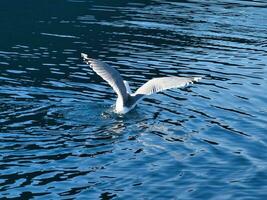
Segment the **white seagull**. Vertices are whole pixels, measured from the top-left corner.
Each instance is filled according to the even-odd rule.
[[[119,73],[116,69],[101,61],[95,59],[89,58],[87,54],[81,53],[83,60],[101,77],[111,86],[116,93],[118,97],[116,101],[115,110],[116,113],[123,114],[127,113],[135,107],[139,101],[151,94],[165,90],[175,88],[180,88],[197,81],[201,79],[201,77],[175,77],[177,76],[167,77],[153,78],[137,89],[135,93],[132,93],[127,81],[124,81]]]

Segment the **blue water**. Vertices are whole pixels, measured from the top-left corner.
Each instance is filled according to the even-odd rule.
[[[0,167],[0,198],[9,199],[188,199],[267,199],[267,194],[267,33],[267,1],[251,1],[194,1],[136,0],[132,1],[76,0],[42,1],[28,0],[24,1],[0,1]],[[123,116],[116,115],[112,111],[116,96],[110,87],[83,62],[80,56],[81,51],[93,57],[102,60],[115,67],[130,84],[134,90],[153,77],[168,76],[203,76],[202,81],[182,89],[169,90],[145,100],[133,111]]]

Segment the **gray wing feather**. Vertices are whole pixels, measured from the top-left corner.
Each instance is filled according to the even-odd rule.
[[[121,76],[118,71],[107,64],[101,61],[95,59],[89,58],[88,57],[86,54],[82,53],[81,55],[86,63],[101,77],[106,81],[108,82],[108,83],[113,89],[117,94],[119,97],[123,99],[123,102],[126,102],[128,97],[128,95],[126,91],[126,88],[123,82],[123,80]]]
[[[137,90],[134,94],[135,96],[139,96],[140,97],[146,95],[150,95],[154,93],[169,89],[176,88],[184,87],[185,86],[192,82],[197,81],[201,79],[200,77],[188,77],[190,78],[184,77],[164,77],[160,78],[154,78],[150,80],[143,85],[139,88]]]

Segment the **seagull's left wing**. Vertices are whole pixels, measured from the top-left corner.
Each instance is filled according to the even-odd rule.
[[[134,96],[144,97],[146,95],[150,95],[154,93],[169,89],[176,88],[184,87],[190,83],[192,83],[201,79],[200,77],[188,77],[190,78],[184,77],[178,77],[172,76],[174,77],[168,77],[154,78],[150,80],[143,85],[139,88],[137,90],[134,94]]]
[[[127,91],[122,78],[118,71],[107,64],[101,61],[95,59],[89,58],[86,54],[82,53],[81,55],[86,63],[101,77],[106,81],[109,83],[109,84],[117,94],[119,98],[122,98],[123,102],[126,102],[128,97]]]

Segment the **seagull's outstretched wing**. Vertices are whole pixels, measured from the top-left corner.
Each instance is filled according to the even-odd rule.
[[[139,88],[137,90],[134,94],[138,99],[140,99],[146,95],[150,95],[154,93],[169,89],[176,88],[184,87],[190,83],[192,83],[201,79],[200,77],[188,77],[190,78],[184,77],[177,77],[173,76],[175,77],[170,77],[154,78],[150,80],[143,85]]]
[[[128,95],[126,91],[126,88],[123,82],[123,80],[121,76],[118,71],[107,64],[101,61],[94,59],[88,57],[87,54],[82,53],[81,55],[85,62],[101,77],[106,81],[109,83],[109,84],[117,94],[119,98],[122,98],[123,102],[126,102],[128,97]]]

